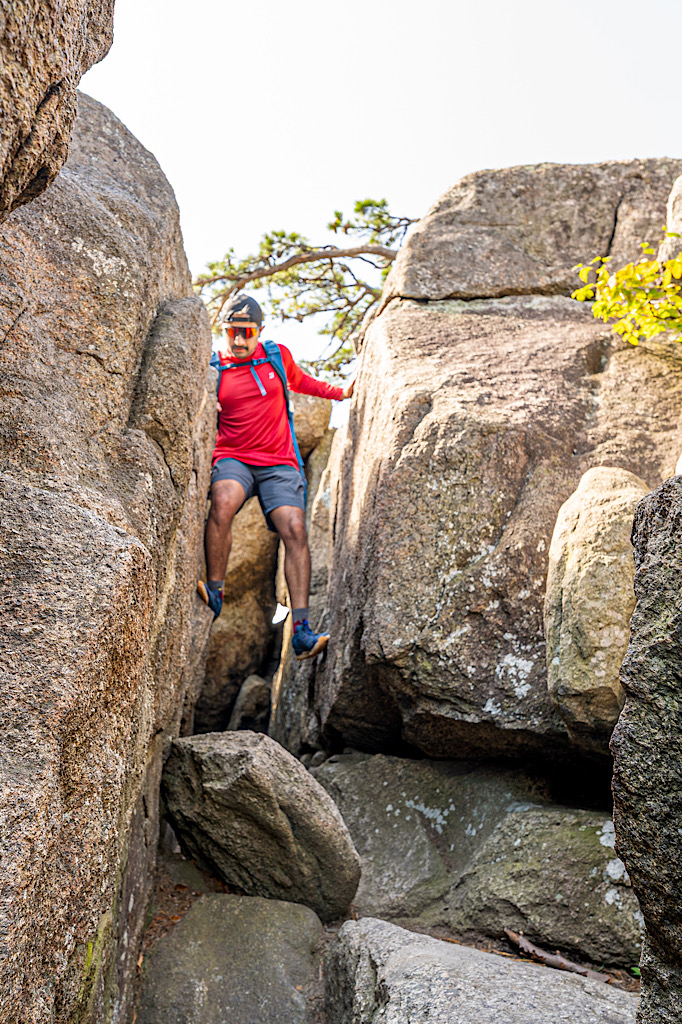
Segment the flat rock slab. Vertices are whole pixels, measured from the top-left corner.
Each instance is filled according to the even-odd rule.
[[[338,809],[326,791],[293,756],[268,736],[247,731],[199,735],[174,741],[164,774],[164,787],[170,819],[185,850],[209,870],[246,895],[287,900],[312,907],[324,921],[342,915],[356,892],[360,874],[360,859]]]
[[[418,935],[373,918],[346,922],[331,947],[326,959],[326,1002],[329,1024],[482,1024],[634,1024],[638,997],[604,984],[529,963],[508,960],[496,955]]]
[[[304,990],[313,980],[316,950],[323,935],[321,923],[313,912],[300,904],[231,895],[203,896],[173,929],[159,941],[146,965],[137,1024],[286,1024],[308,1024],[308,1011]]]

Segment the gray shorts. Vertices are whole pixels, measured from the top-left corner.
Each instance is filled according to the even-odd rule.
[[[303,481],[299,470],[289,465],[259,466],[250,465],[231,458],[224,458],[217,461],[211,471],[211,485],[220,480],[235,480],[241,484],[245,492],[245,501],[257,494],[261,508],[265,516],[268,528],[271,532],[278,532],[269,517],[270,512],[283,505],[292,506],[305,510]]]

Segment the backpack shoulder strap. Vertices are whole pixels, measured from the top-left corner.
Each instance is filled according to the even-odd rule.
[[[304,500],[307,504],[307,483],[303,461],[298,444],[295,432],[293,406],[290,397],[285,367],[279,346],[273,341],[267,340],[262,343],[269,361],[282,383],[289,424],[293,445],[304,486]]]

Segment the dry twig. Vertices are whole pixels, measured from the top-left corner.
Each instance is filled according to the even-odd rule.
[[[550,967],[575,973],[592,980],[600,981],[607,984],[611,983],[610,976],[579,965],[563,957],[557,950],[555,954],[548,953],[536,946],[524,937],[523,933],[517,933],[505,927],[504,932],[513,944],[535,961]]]

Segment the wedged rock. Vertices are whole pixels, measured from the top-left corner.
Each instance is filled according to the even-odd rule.
[[[87,0],[71,0],[58,4],[45,4],[37,0],[12,0],[12,4],[4,4],[0,28],[0,221],[14,209],[33,200],[54,180],[68,156],[77,107],[77,87],[82,75],[107,54],[113,40],[113,0],[93,4]]]
[[[418,303],[395,299],[373,323],[365,339],[338,480],[332,484],[334,535],[326,624],[335,639],[311,689],[326,742],[394,752],[406,741],[433,757],[541,754],[556,759],[570,757],[569,734],[548,693],[543,613],[549,547],[558,512],[588,469],[602,464],[629,471],[653,487],[673,470],[680,448],[679,400],[682,389],[682,347],[663,342],[632,348],[614,339],[584,306],[564,297],[535,296],[494,300]]]
[[[603,983],[528,963],[512,961],[472,948],[451,944],[411,932],[385,922],[369,918],[345,923],[330,948],[325,963],[326,1002],[329,1024],[456,1024],[581,1024],[634,1024],[638,997]]]
[[[477,172],[466,176],[440,197],[409,235],[390,272],[383,299],[384,303],[396,296],[415,299],[480,298],[527,294],[568,295],[576,288],[575,264],[610,254],[615,267],[641,256],[640,241],[658,242],[669,192],[682,167],[681,160],[649,159],[586,165],[543,164]]]
[[[289,392],[294,410],[294,426],[299,447],[302,456],[305,460],[322,441],[328,429],[332,404],[329,399],[293,392]]]
[[[176,926],[157,943],[145,966],[137,1020],[139,1024],[269,1024],[309,1024],[310,1019],[305,989],[313,983],[317,949],[324,934],[320,921],[312,911],[298,904],[258,898],[227,895],[203,896]]]
[[[228,725],[228,730],[236,730],[243,729],[258,732],[266,732],[270,713],[270,688],[263,678],[256,675],[251,675],[243,682],[236,700]]]
[[[325,608],[331,548],[331,526],[330,522],[331,484],[338,455],[342,450],[345,427],[328,431],[320,444],[309,457],[307,469],[309,492],[306,514],[311,562],[311,576],[309,602],[310,621],[319,633],[326,628]],[[271,736],[297,756],[305,749],[316,747],[320,741],[320,726],[310,698],[311,687],[314,683],[315,664],[308,661],[297,663],[291,647],[292,623],[290,614],[284,625],[280,664],[272,685],[272,712],[269,731]],[[280,552],[277,582],[278,600],[284,605],[290,604],[283,568],[283,545]]]
[[[226,576],[223,608],[211,631],[205,679],[195,713],[195,732],[203,733],[222,730],[227,727],[235,700],[244,680],[261,669],[272,635],[271,625],[276,605],[274,581],[279,540],[278,535],[268,530],[257,496],[248,500],[235,518],[232,530],[232,547]]]
[[[541,785],[522,773],[492,771],[456,762],[411,761],[385,755],[334,755],[313,773],[334,799],[350,832],[362,862],[362,877],[353,903],[359,914],[396,920],[407,926],[425,927],[449,925],[449,894],[482,845],[513,807],[546,802],[547,796]]]
[[[640,503],[636,511],[633,532],[636,570],[635,581],[636,606],[632,617],[630,642],[620,677],[627,698],[613,736],[615,821],[618,853],[624,860],[643,913],[647,932],[641,964],[643,984],[639,1024],[671,1024],[680,1020],[682,1006],[682,912],[679,895],[682,884],[682,837],[679,826],[682,815],[682,702],[680,686],[682,662],[682,480],[678,477],[668,480]]]
[[[164,787],[169,815],[183,847],[202,864],[244,894],[291,901],[312,907],[324,922],[343,914],[356,892],[360,874],[360,861],[347,829],[332,799],[293,756],[265,735],[243,731],[188,737],[174,742],[164,772]]]
[[[645,482],[627,471],[601,466],[587,471],[575,492],[560,509],[550,547],[544,618],[547,647],[548,691],[574,742],[607,753],[609,739],[623,704],[624,696],[619,680],[619,670],[628,645],[630,619],[634,606],[634,566],[630,537],[636,504],[650,491]]]
[[[0,516],[3,538],[0,548],[0,652],[3,718],[0,758],[0,830],[6,839],[0,870],[0,1017],[4,1024],[103,1019],[105,1000],[114,1000],[126,1018],[149,894],[158,832],[158,790],[164,745],[191,716],[211,618],[195,599],[214,416],[207,396],[210,331],[205,310],[193,295],[173,192],[155,160],[107,109],[82,96],[70,158],[50,190],[13,214],[0,228],[0,377]]]
[[[594,812],[555,808],[537,809],[527,808],[509,813],[477,850],[463,877],[450,893],[449,926],[457,933],[504,938],[504,927],[521,932],[542,947],[577,955],[596,964],[630,968],[639,964],[643,934],[643,919],[623,863],[613,852],[614,833],[612,820]]]

